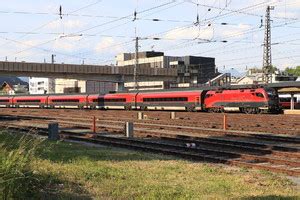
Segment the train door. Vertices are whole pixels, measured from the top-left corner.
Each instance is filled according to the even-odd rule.
[[[201,109],[200,105],[201,107],[200,100],[201,102],[200,96],[201,95],[197,96],[196,95],[195,100],[194,104],[196,104],[194,106],[196,110],[197,110]]]
[[[133,103],[136,110],[138,105],[137,104],[137,99],[139,92],[137,92],[134,96],[132,100],[134,101],[132,101]]]
[[[200,95],[201,99],[200,97],[200,102],[201,110],[205,110],[205,103],[204,105],[205,101],[205,97],[208,91],[207,89],[206,91],[202,91]]]

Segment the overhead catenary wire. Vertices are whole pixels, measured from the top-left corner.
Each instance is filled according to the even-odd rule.
[[[127,18],[132,15],[129,15],[121,17],[120,18],[103,23],[98,25],[81,30],[74,33],[72,33],[72,34],[76,34],[88,31],[89,30],[95,29],[95,28],[106,25],[122,20]],[[144,13],[158,8],[163,7],[170,4],[174,3],[174,1],[169,2],[155,6],[141,11],[138,13]],[[37,47],[42,45],[45,44],[49,43],[49,41],[45,42],[44,42],[40,44],[36,45]],[[22,52],[26,51],[26,49],[21,51]],[[71,34],[69,34],[67,34],[66,37],[69,35]],[[20,51],[16,53],[17,55]],[[52,41],[54,40],[49,40]],[[31,49],[33,48],[28,48]],[[57,39],[59,39],[58,37]]]
[[[252,8],[258,5],[262,5],[260,4],[256,4],[248,7],[245,8]]]
[[[93,37],[92,34],[83,34],[83,37]],[[113,38],[113,35],[107,35],[103,34],[103,35],[98,35],[102,37],[103,36],[103,37],[107,37],[112,36]],[[129,39],[127,44],[125,42],[124,45],[130,44],[129,43]],[[160,40],[164,40],[162,38],[164,37],[159,37],[157,37],[162,39]],[[234,38],[237,36],[233,35],[232,38]],[[139,20],[142,20],[142,17],[140,17]],[[70,37],[71,35],[72,34],[74,33],[70,33]],[[151,41],[150,39],[152,38],[150,36],[149,39]],[[221,18],[216,18],[218,19],[222,18],[220,17]],[[122,43],[120,46],[123,45]],[[151,42],[152,44],[154,43],[152,42]],[[150,18],[149,21],[151,20]],[[170,5],[172,5],[171,3]],[[226,14],[225,12],[224,14]],[[239,14],[241,14],[240,12]],[[229,13],[228,15],[230,15]],[[226,17],[225,15],[224,17]],[[176,40],[175,38],[174,40]],[[108,46],[107,48],[109,48]]]
[[[34,32],[43,28],[56,21],[60,19],[60,17],[57,18],[38,27],[28,32]],[[85,6],[72,11],[69,13],[74,13],[84,9],[91,6],[101,2],[102,1],[104,0],[99,0],[95,3],[89,4]],[[0,46],[5,46],[9,44],[12,40],[13,41],[15,40],[5,38],[5,40],[10,41]],[[42,43],[42,45],[44,44],[48,44],[50,42],[55,41],[55,38],[54,40],[48,41],[44,43]],[[27,33],[24,33],[24,35],[22,35],[19,39],[24,37],[28,35]],[[43,12],[42,14],[44,14]]]

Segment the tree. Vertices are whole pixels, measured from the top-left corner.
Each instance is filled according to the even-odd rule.
[[[295,67],[297,68],[286,68],[285,71],[286,72],[289,74],[295,75],[296,76],[300,76],[300,66]]]

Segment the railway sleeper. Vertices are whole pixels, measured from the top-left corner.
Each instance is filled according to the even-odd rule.
[[[237,145],[240,146],[249,147],[253,148],[253,147],[271,151],[272,150],[279,150],[289,152],[299,152],[299,149],[297,148],[280,146],[276,145],[264,144],[265,143],[246,141],[240,141],[227,139],[221,138],[210,138],[198,137],[182,136],[178,135],[177,137],[180,139],[192,139],[198,141],[205,141],[216,142],[219,144]]]
[[[130,141],[130,142],[139,144],[155,146],[162,147],[160,146],[166,147],[172,149],[180,150],[189,151],[197,153],[204,153],[208,155],[221,155],[224,159],[241,158],[248,160],[253,159],[251,160],[256,160],[262,162],[267,162],[279,164],[285,164],[291,166],[300,166],[300,162],[290,160],[286,160],[272,157],[261,156],[245,154],[242,153],[232,152],[222,150],[218,150],[207,148],[195,147],[197,148],[189,148],[185,146],[181,145],[176,145],[167,143],[143,141],[134,139],[129,139],[117,138],[117,140]],[[111,137],[107,137],[103,136],[106,138],[109,138],[109,140],[115,140]]]
[[[291,166],[300,166],[300,162],[299,162],[295,160],[290,160],[282,159],[282,157],[275,157],[272,155],[272,157],[269,157],[270,155],[261,154],[259,155],[248,152],[247,154],[239,152],[225,151],[218,148],[217,150],[214,145],[213,150],[210,145],[210,148],[204,147],[203,146],[199,147],[201,145],[197,145],[195,149],[199,150],[200,149],[211,151],[218,151],[224,153],[228,153],[228,154],[232,153],[246,160],[252,160],[262,162],[267,162],[281,164],[285,164]],[[193,142],[196,144],[197,144],[197,142]],[[188,142],[192,142],[194,141],[190,141]],[[284,158],[286,158],[285,156]]]
[[[140,145],[127,143],[115,141],[109,141],[104,139],[96,138],[98,139],[92,138],[80,137],[71,135],[67,137],[73,140],[90,142],[98,144],[104,144],[109,146],[125,148],[140,150],[148,152],[160,153],[172,155],[176,155],[182,157],[192,159],[217,163],[224,163],[227,161],[222,158],[224,157],[214,157],[203,154],[193,154],[189,152],[189,153],[183,151],[171,149],[153,147],[146,145]]]
[[[79,136],[71,135],[68,134],[68,138],[75,140],[97,143],[99,143],[104,144],[112,146],[116,146],[140,150],[166,154],[179,156],[185,158],[196,160],[199,160],[207,162],[221,163],[234,165],[239,166],[249,167],[270,170],[275,172],[279,172],[291,175],[295,175],[299,176],[300,174],[299,170],[293,170],[299,168],[297,167],[292,169],[286,168],[278,168],[270,166],[269,163],[263,163],[268,165],[268,166],[263,165],[259,165],[238,160],[241,158],[238,158],[234,160],[233,159],[229,160],[223,157],[219,156],[206,155],[197,153],[194,153],[177,150],[168,150],[164,148],[155,148],[150,146],[144,146],[122,143],[114,141],[115,142],[105,140],[101,140],[92,138],[87,138],[83,136]],[[42,132],[44,132],[44,129],[41,129]]]
[[[274,141],[279,142],[277,141],[288,143],[293,143],[300,144],[300,138],[296,137],[283,136],[273,135],[267,134],[269,135],[261,134],[253,134],[243,135],[239,134],[227,133],[228,134],[224,134],[228,137],[234,137],[232,138],[241,137],[250,137],[255,139],[270,141]]]
[[[128,148],[138,150],[142,150],[142,151],[159,153],[178,156],[184,158],[202,161],[209,162],[228,164],[234,165],[237,166],[241,166],[262,169],[267,170],[284,173],[291,175],[295,175],[299,176],[300,175],[300,171],[296,170],[292,170],[283,165],[280,165],[284,167],[278,167],[279,165],[276,166],[272,165],[269,163],[263,163],[255,164],[250,162],[246,162],[240,158],[229,160],[221,156],[217,156],[198,154],[200,153],[187,152],[179,150],[160,148],[149,146],[133,144],[116,141],[111,141],[103,140],[99,138],[95,139],[75,136],[69,136],[70,139],[78,140],[80,141],[84,141],[103,144],[103,143],[107,145],[116,147],[116,146],[124,148]]]
[[[207,147],[211,147],[219,149],[221,148],[223,149],[224,148],[232,150],[235,152],[237,151],[253,155],[265,155],[270,154],[287,158],[287,157],[291,158],[300,158],[300,155],[291,154],[289,153],[272,150],[264,149],[253,147],[249,147],[240,145],[230,144],[225,144],[217,142],[205,141],[199,140],[183,139],[179,139],[167,137],[161,137],[162,140],[166,140],[171,141],[183,143],[194,143],[198,146]]]

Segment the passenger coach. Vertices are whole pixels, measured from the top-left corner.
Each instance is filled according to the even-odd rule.
[[[273,112],[278,113],[280,110],[278,94],[275,89],[269,88],[255,88],[257,89],[208,90],[204,91],[200,90],[180,91],[146,91],[123,93],[116,93],[100,95],[101,94],[83,94],[57,95],[40,95],[18,96],[0,96],[0,107],[28,107],[51,108],[63,108],[96,109],[122,109],[129,110],[133,109],[148,110],[173,110],[198,111],[202,110],[212,112],[238,111],[248,113],[260,113]]]
[[[185,91],[163,92],[148,92],[144,93],[142,92],[137,94],[136,105],[137,103],[137,108],[138,108],[142,110],[181,110],[192,111],[201,110],[201,95],[202,91],[197,90],[199,91]]]

